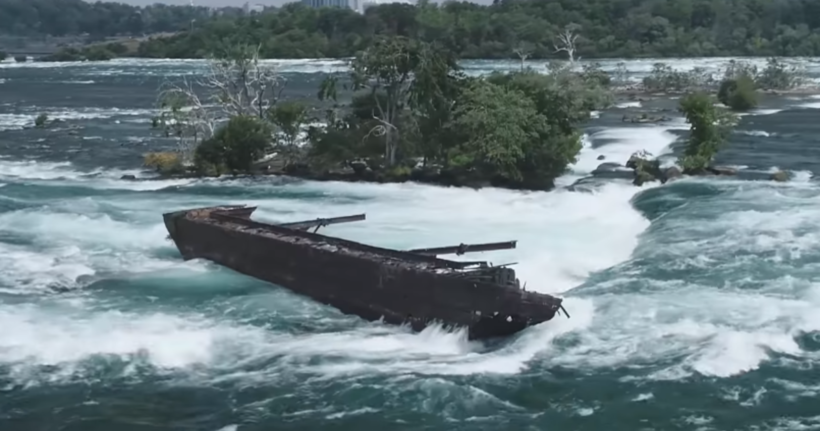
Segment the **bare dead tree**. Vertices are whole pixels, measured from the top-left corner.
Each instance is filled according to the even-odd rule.
[[[175,83],[168,81],[163,82],[157,99],[161,114],[153,119],[154,128],[162,128],[165,136],[175,138],[177,145],[177,150],[180,154],[183,164],[192,163],[194,151],[199,144],[213,135],[216,122],[212,112],[208,110],[194,89],[194,84],[185,77],[181,83]]]
[[[197,145],[213,136],[217,122],[237,115],[246,115],[264,118],[270,108],[278,102],[287,82],[274,66],[262,63],[259,57],[260,45],[253,48],[241,46],[219,57],[209,59],[207,71],[204,76],[193,79],[184,78],[180,84],[166,79],[161,86],[158,99],[161,114],[154,119],[154,126],[163,128],[166,135],[175,137],[184,163],[191,163]]]
[[[261,45],[254,48],[238,47],[236,51],[220,58],[214,58],[209,61],[209,70],[205,77],[199,80],[199,84],[213,95],[216,100],[228,116],[249,115],[263,118],[267,110],[278,101],[285,86],[285,80],[274,66],[261,63],[259,56]]]
[[[569,62],[573,63],[581,58],[575,59],[576,45],[576,41],[579,35],[575,32],[579,29],[577,25],[570,24],[566,26],[564,30],[556,36],[557,41],[554,45],[555,53],[562,52],[562,51],[567,53]]]
[[[513,52],[520,58],[521,64],[521,70],[523,71],[525,68],[525,61],[531,56],[534,49],[531,43],[525,42],[519,42],[513,50]]]

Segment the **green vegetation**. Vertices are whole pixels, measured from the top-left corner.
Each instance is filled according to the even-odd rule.
[[[447,2],[441,5],[424,0],[417,6],[402,4],[387,4],[371,7],[362,14],[343,9],[311,9],[295,3],[266,13],[226,18],[222,17],[197,23],[192,31],[169,38],[155,39],[143,45],[140,51],[142,56],[180,58],[201,57],[224,43],[262,44],[261,55],[268,58],[351,57],[381,36],[402,36],[430,43],[437,42],[466,59],[512,58],[519,59],[537,59],[568,55],[567,44],[571,41],[573,58],[739,56],[820,56],[820,5],[813,0],[616,0],[499,0],[489,7],[465,2]]]
[[[701,174],[706,172],[718,151],[725,142],[731,129],[737,120],[735,116],[716,107],[711,96],[705,93],[691,93],[680,100],[680,108],[690,125],[690,135],[682,157],[679,162],[685,174]]]
[[[715,75],[702,68],[697,68],[687,71],[677,70],[664,63],[656,63],[648,76],[644,78],[642,84],[638,89],[649,92],[668,93],[687,93],[701,91],[710,91],[715,88],[735,85],[724,83],[751,80],[751,87],[757,90],[770,91],[782,91],[791,90],[798,87],[806,82],[804,71],[797,66],[776,58],[769,58],[764,68],[760,70],[754,65],[748,62],[736,60],[731,60],[727,63],[722,72]],[[743,82],[744,88],[749,87],[749,82]],[[726,87],[721,93],[728,91]]]
[[[265,151],[272,144],[272,131],[268,123],[256,117],[248,115],[238,115],[229,119],[227,123],[216,131],[214,135],[200,144],[195,150],[195,165],[200,173],[207,175],[220,175],[226,173],[236,174],[250,172],[253,167],[253,163],[265,155]]]
[[[47,114],[43,113],[42,114],[35,118],[35,127],[40,128],[42,128],[46,126],[48,122],[48,118]]]
[[[111,43],[103,45],[94,45],[78,48],[70,47],[64,48],[53,54],[40,58],[39,61],[53,61],[57,62],[74,61],[105,61],[113,59],[118,55],[124,53],[127,49],[124,45],[117,43]]]
[[[297,102],[278,100],[284,81],[274,70],[258,61],[260,47],[237,46],[212,59],[209,74],[196,83],[166,84],[160,92],[161,113],[153,123],[178,145],[173,158],[161,153],[146,156],[146,164],[164,173],[176,173],[180,164],[194,175],[209,175],[257,173],[269,170],[310,178],[385,181],[414,180],[456,185],[492,185],[515,188],[549,189],[581,150],[579,126],[590,117],[590,110],[603,108],[612,102],[607,75],[594,66],[575,73],[570,63],[556,64],[541,73],[527,69],[509,74],[495,74],[486,78],[470,78],[461,72],[456,57],[445,47],[399,36],[381,37],[351,60],[349,72],[329,76],[320,86],[317,96],[327,109],[321,118],[314,118],[306,106]],[[349,103],[339,103],[341,91],[347,92]],[[313,121],[325,121],[326,126],[306,126]]]
[[[149,153],[144,155],[143,164],[146,167],[153,169],[162,174],[168,175],[181,174],[186,171],[179,154],[175,152],[160,152],[156,153]]]
[[[123,35],[139,35],[164,32],[173,32],[189,28],[192,20],[204,21],[211,19],[213,13],[206,7],[173,6],[157,4],[140,8],[114,2],[88,2],[80,0],[0,0],[0,35],[26,36],[30,37],[47,36],[88,35],[93,39]],[[226,16],[242,14],[240,8],[220,10]]]
[[[461,71],[457,56],[445,46],[400,36],[379,37],[349,61],[348,72],[331,74],[318,86],[319,111],[293,100],[279,100],[286,82],[273,65],[260,62],[263,45],[239,45],[223,50],[209,61],[208,73],[196,82],[166,83],[159,94],[160,113],[153,125],[177,142],[177,151],[146,156],[146,164],[165,174],[207,175],[273,173],[316,179],[362,180],[383,182],[411,180],[441,184],[549,190],[581,151],[580,128],[593,111],[610,107],[621,70],[609,75],[596,64],[586,64],[578,70],[573,49],[565,50],[569,61],[551,61],[547,70],[537,71],[526,67],[511,73],[494,73],[484,77],[468,77]],[[718,99],[736,111],[756,107],[758,90],[775,91],[789,90],[802,83],[800,70],[776,59],[770,59],[762,70],[742,61],[730,61],[722,72],[713,75],[702,70],[679,71],[659,63],[640,86],[659,93],[681,92],[680,108],[692,128],[678,167],[661,169],[659,161],[644,153],[636,153],[625,165],[635,170],[635,185],[657,180],[664,182],[679,175],[732,174],[732,170],[710,166],[738,117],[715,104]]]
[[[718,92],[718,100],[725,105],[737,111],[745,111],[753,108],[757,106],[757,97],[754,80],[749,76],[744,74],[736,78],[726,80],[722,82]]]

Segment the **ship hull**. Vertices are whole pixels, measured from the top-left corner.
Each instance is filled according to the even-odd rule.
[[[243,274],[278,285],[349,314],[353,314],[370,321],[381,320],[393,324],[408,324],[417,332],[434,323],[468,328],[469,339],[481,339],[513,335],[531,325],[553,319],[562,300],[546,295],[507,288],[488,283],[478,283],[412,267],[363,258],[355,253],[339,253],[332,237],[302,232],[298,241],[278,239],[229,224],[215,222],[183,211],[164,215],[169,234],[185,260],[205,259]],[[369,251],[373,247],[361,245]]]

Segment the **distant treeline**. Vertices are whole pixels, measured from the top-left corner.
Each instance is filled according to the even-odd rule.
[[[192,20],[205,21],[211,18],[214,14],[208,7],[172,6],[160,4],[144,7],[136,7],[124,4],[111,2],[98,2],[92,3],[81,0],[0,0],[0,35],[23,36],[35,37],[40,36],[69,36],[87,34],[101,38],[122,35],[138,35],[154,33],[174,32],[190,28]],[[241,8],[227,8],[219,11],[229,16],[241,14]]]
[[[820,56],[820,0],[498,0],[488,7],[466,2],[446,2],[440,5],[421,0],[418,5],[388,4],[371,7],[362,14],[346,9],[311,9],[296,3],[247,16],[236,8],[230,13],[214,14],[205,8],[158,6],[138,8],[112,3],[86,3],[79,0],[0,0],[0,30],[17,34],[65,34],[81,32],[102,35],[147,33],[186,30],[181,34],[168,38],[157,38],[141,46],[138,55],[150,57],[192,58],[205,56],[228,44],[247,43],[262,45],[262,56],[272,58],[349,57],[368,46],[375,36],[399,35],[418,40],[441,43],[464,58],[516,58],[520,55],[544,59],[566,52],[556,53],[556,37],[568,28],[574,29],[577,56],[585,58],[618,57],[778,56]]]

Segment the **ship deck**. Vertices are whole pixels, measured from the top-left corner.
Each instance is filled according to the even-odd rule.
[[[378,262],[382,264],[422,271],[429,271],[441,274],[463,274],[465,270],[474,272],[476,268],[469,267],[482,262],[461,262],[404,251],[385,248],[364,244],[353,241],[256,221],[247,218],[253,209],[225,207],[203,209],[187,211],[186,217],[199,222],[216,225],[236,231],[269,238],[273,240],[308,246],[319,250],[323,250]],[[234,211],[243,214],[240,216],[230,215]]]

